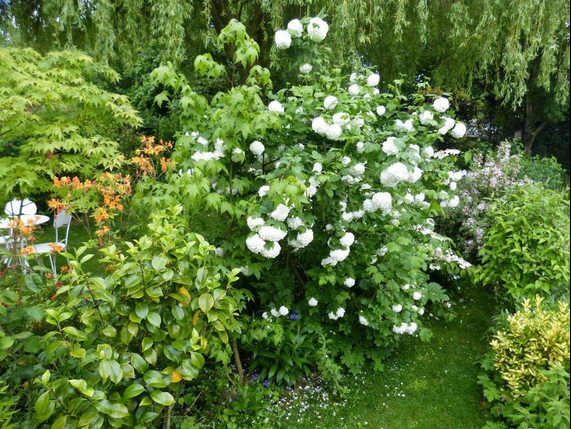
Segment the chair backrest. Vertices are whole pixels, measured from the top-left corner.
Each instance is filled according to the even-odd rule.
[[[28,199],[22,200],[13,200],[6,204],[4,211],[6,215],[10,216],[31,215],[35,215],[37,212],[37,207],[35,203]]]
[[[55,236],[56,242],[61,242],[67,245],[72,218],[72,216],[68,214],[65,210],[62,210],[54,219]],[[59,229],[64,227],[66,228],[65,237],[63,240],[59,240]]]

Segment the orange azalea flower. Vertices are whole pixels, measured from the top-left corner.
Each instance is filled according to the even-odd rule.
[[[64,246],[54,243],[49,243],[50,248],[53,253],[59,253],[63,251],[64,250]]]
[[[23,248],[20,252],[22,256],[26,256],[31,255],[35,253],[36,253],[34,248],[33,246],[30,246]]]
[[[102,237],[108,233],[109,233],[109,228],[108,226],[104,226],[96,232],[97,236],[101,238]]]

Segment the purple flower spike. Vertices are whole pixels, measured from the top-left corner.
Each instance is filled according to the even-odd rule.
[[[270,387],[270,383],[267,379],[266,381],[264,381],[263,385],[265,388],[269,388]]]
[[[290,320],[295,321],[299,320],[299,315],[295,312],[293,312],[290,316]]]

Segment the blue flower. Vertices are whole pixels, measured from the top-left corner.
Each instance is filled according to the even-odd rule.
[[[299,315],[295,312],[293,312],[290,316],[290,320],[295,321],[299,320]]]
[[[267,380],[263,382],[263,386],[267,388],[271,387],[270,386],[270,382]]]

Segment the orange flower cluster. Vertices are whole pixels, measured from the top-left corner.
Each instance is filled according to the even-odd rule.
[[[131,179],[129,175],[123,177],[121,173],[113,174],[109,173],[105,173],[99,178],[97,187],[98,191],[103,195],[103,207],[110,210],[123,211],[124,207],[121,200],[126,196],[132,193]],[[99,214],[104,217],[104,212]]]
[[[56,243],[49,243],[50,248],[53,253],[60,253],[66,248],[62,245],[60,245]]]
[[[93,185],[92,181],[88,180],[83,182],[77,177],[70,178],[65,176],[60,178],[56,177],[53,178],[54,187],[58,188],[61,187],[66,187],[72,190],[80,190],[85,189],[89,190]]]
[[[34,246],[28,246],[24,248],[20,250],[20,252],[22,256],[27,256],[36,253]]]
[[[159,160],[160,170],[164,173],[171,167],[175,167],[175,162],[162,155],[166,152],[172,150],[173,146],[172,142],[165,142],[162,140],[155,144],[155,138],[151,136],[152,137],[142,137],[141,141],[143,145],[142,149],[138,149],[135,156],[131,160],[138,168],[141,175],[145,176],[149,175],[154,176],[156,172],[156,168],[153,162],[153,158],[158,158]]]
[[[13,236],[19,236],[23,238],[27,238],[32,236],[35,230],[35,226],[34,219],[30,217],[25,220],[23,220],[17,217],[15,217],[8,222],[8,227],[13,230]]]

